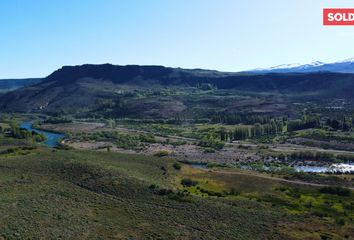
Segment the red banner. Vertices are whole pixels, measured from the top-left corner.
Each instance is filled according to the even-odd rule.
[[[354,25],[354,8],[326,8],[328,9],[323,9],[323,25],[330,26],[335,26],[350,25]]]

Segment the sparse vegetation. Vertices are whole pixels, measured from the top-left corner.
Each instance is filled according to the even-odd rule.
[[[195,186],[199,183],[198,182],[188,178],[185,178],[181,180],[181,184],[186,187],[190,187]]]
[[[164,151],[162,150],[157,152],[153,155],[155,156],[160,157],[168,156],[169,154],[169,152],[168,151]]]
[[[173,166],[175,170],[181,170],[182,167],[180,163],[174,163]]]

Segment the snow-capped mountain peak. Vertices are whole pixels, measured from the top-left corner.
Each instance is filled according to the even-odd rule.
[[[307,65],[316,66],[321,66],[325,64],[324,62],[319,61],[315,61]]]
[[[267,68],[258,68],[258,70],[270,70],[281,69],[292,68],[301,66],[301,64],[299,63],[293,63],[291,64],[283,64]]]
[[[284,64],[272,67],[266,68],[260,68],[248,71],[246,72],[261,73],[276,73],[297,72],[301,73],[302,72],[313,72],[326,71],[331,72],[350,73],[354,73],[354,56],[353,58],[345,59],[345,60],[332,63],[325,63],[320,61],[316,61],[306,64],[301,64],[297,63],[293,64]]]
[[[337,63],[354,63],[354,57],[350,58],[349,58],[342,61],[334,62]]]

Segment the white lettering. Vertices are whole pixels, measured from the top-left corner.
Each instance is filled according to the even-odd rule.
[[[354,21],[354,13],[349,13],[349,18],[348,16],[349,20],[350,21]]]
[[[343,17],[341,13],[336,13],[334,16],[335,21],[339,22],[342,21]]]
[[[333,13],[329,13],[328,16],[328,21],[333,22],[334,20],[334,14]]]

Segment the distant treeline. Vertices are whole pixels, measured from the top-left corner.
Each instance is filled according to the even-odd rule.
[[[347,131],[351,130],[354,126],[354,115],[350,116],[341,116],[327,119],[325,124],[330,127],[334,130],[338,130]]]
[[[354,116],[341,116],[330,118],[324,121],[324,120],[321,121],[320,117],[317,116],[313,117],[304,116],[302,120],[297,120],[289,121],[287,125],[287,129],[289,132],[294,131],[305,129],[314,128],[329,128],[336,131],[338,130],[345,131],[349,131],[353,129],[354,125]]]
[[[265,124],[270,123],[275,120],[273,117],[265,115],[261,115],[243,114],[227,114],[219,113],[212,116],[211,117],[211,123],[219,123],[231,125],[240,124],[245,124],[250,125],[258,123],[261,124]],[[284,118],[283,121],[286,121],[286,118]]]
[[[304,129],[315,128],[320,126],[320,119],[317,117],[305,117],[301,120],[297,120],[289,121],[287,125],[287,129],[289,132],[294,131],[300,130]]]
[[[264,124],[262,125],[258,123],[252,126],[236,126],[234,130],[235,131],[229,132],[229,138],[232,140],[244,140],[249,138],[265,136],[272,135],[279,133],[281,133],[283,128],[283,123],[281,122],[273,121],[270,123]],[[225,140],[226,138],[222,132],[220,133],[222,141],[223,139]]]
[[[257,124],[251,126],[245,125],[236,125],[233,130],[226,130],[228,129],[221,127],[217,132],[219,136],[221,141],[225,141],[244,140],[250,138],[266,136],[273,135],[279,133],[281,133],[283,129],[283,123],[278,121],[272,120],[271,122],[266,124],[262,124],[256,123]]]
[[[290,154],[284,155],[286,154],[282,153],[278,156],[277,157],[281,160],[289,159],[292,160],[319,160],[327,162],[336,162],[340,161],[345,162],[350,162],[354,161],[354,155],[344,154],[339,154],[337,155],[332,153],[326,152],[317,152],[303,151],[299,151],[297,152],[293,152]]]
[[[219,133],[220,139],[223,141],[242,140],[278,134],[283,132],[283,130],[289,132],[313,128],[329,128],[335,130],[349,131],[352,130],[354,117],[343,117],[340,119],[328,119],[327,121],[321,120],[319,116],[303,116],[302,119],[294,120],[289,120],[285,117],[280,119],[276,119],[269,116],[253,115],[214,115],[212,121],[214,123],[220,123],[230,125],[236,125],[233,130],[225,130],[225,128],[220,128]]]

